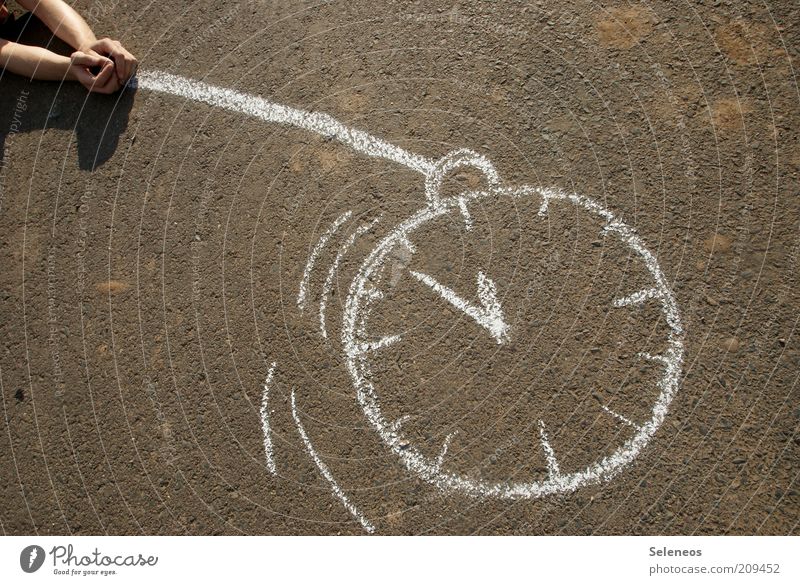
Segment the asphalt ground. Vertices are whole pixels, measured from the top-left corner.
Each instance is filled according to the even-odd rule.
[[[664,295],[625,304],[618,300],[654,287],[653,272],[626,238],[577,200],[499,194],[484,171],[468,164],[445,173],[440,198],[488,193],[408,228],[408,220],[428,209],[423,175],[406,166],[366,155],[327,137],[142,87],[113,96],[87,96],[82,87],[0,76],[0,308],[2,424],[0,435],[0,529],[7,534],[364,534],[367,523],[378,534],[794,534],[798,531],[799,309],[798,4],[787,0],[758,3],[714,2],[240,2],[144,3],[77,1],[96,33],[117,38],[139,58],[141,72],[167,72],[307,111],[320,112],[433,162],[464,147],[490,160],[504,188],[547,187],[590,198],[632,229],[654,259],[680,319],[680,336],[669,326]],[[593,478],[581,473],[626,451],[643,428],[652,431],[620,468]],[[373,305],[354,298],[359,282],[382,296]],[[23,31],[31,43],[50,41],[32,22]],[[502,341],[489,322],[508,326]],[[664,356],[677,368],[672,386]],[[680,359],[668,351],[679,337]]]

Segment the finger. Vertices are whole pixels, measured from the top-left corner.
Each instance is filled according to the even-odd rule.
[[[124,82],[128,80],[135,72],[135,65],[136,61],[132,54],[125,49],[119,42],[115,42],[116,48],[113,54],[113,57],[117,66],[117,73],[120,80]]]
[[[87,89],[91,91],[92,87],[94,84],[94,76],[86,69],[84,67],[76,66],[74,69],[75,74],[79,82]]]
[[[94,78],[100,77],[99,81],[95,80],[95,83],[102,85],[106,83],[109,76],[113,75],[113,61],[95,54],[89,54],[77,51],[71,55],[71,60],[73,65],[79,68],[84,69]]]
[[[99,53],[103,54],[110,55],[116,51],[117,47],[111,39],[107,38],[102,38],[104,39],[100,39],[91,45],[91,49]]]
[[[99,72],[95,76],[95,84],[100,87],[105,86],[109,81],[113,79],[115,66],[111,60],[105,59],[104,58],[104,62]]]
[[[120,85],[115,75],[110,75],[108,80],[104,83],[96,83],[92,86],[91,91],[95,93],[108,94],[114,93],[120,89]]]
[[[72,64],[87,67],[101,66],[110,61],[110,60],[99,55],[88,54],[80,51],[72,52],[71,58]]]
[[[79,82],[91,92],[94,93],[108,94],[113,93],[118,90],[120,86],[113,72],[114,68],[113,64],[109,61],[102,69],[99,74],[95,75],[87,68],[80,66],[75,66],[75,72]]]
[[[98,40],[91,46],[92,50],[109,57],[114,61],[115,67],[115,73],[118,80],[123,84],[135,74],[138,64],[138,62],[133,55],[124,48],[120,42],[108,38],[104,38]]]
[[[101,90],[105,93],[113,93],[119,90],[122,85],[119,81],[114,71],[113,66],[110,70],[106,81],[99,86]]]
[[[125,56],[123,58],[123,63],[124,65],[122,73],[120,77],[121,81],[125,82],[126,81],[135,75],[137,67],[137,61],[131,54],[126,52]]]

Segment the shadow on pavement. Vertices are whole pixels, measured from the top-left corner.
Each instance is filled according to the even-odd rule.
[[[75,131],[79,166],[83,170],[93,170],[107,161],[115,151],[121,134],[125,131],[134,99],[135,89],[128,88],[114,95],[89,94],[78,82],[68,83],[32,81],[0,70],[0,165],[5,152],[5,142],[8,136],[16,133],[36,131],[50,128]],[[72,49],[54,37],[41,22],[27,14],[3,28],[1,37],[26,44],[42,46],[60,54],[69,54]]]

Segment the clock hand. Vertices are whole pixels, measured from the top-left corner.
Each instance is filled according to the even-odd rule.
[[[509,341],[508,331],[509,327],[505,320],[501,305],[497,298],[495,283],[482,272],[478,271],[477,278],[478,295],[481,307],[476,306],[462,298],[453,290],[443,285],[427,274],[410,271],[413,276],[431,288],[452,305],[466,314],[487,330],[497,340],[498,345]]]

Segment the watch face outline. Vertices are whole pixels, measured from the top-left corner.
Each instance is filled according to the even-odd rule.
[[[683,357],[683,331],[676,301],[657,260],[634,230],[618,219],[606,208],[589,197],[557,190],[531,187],[510,188],[493,186],[489,190],[468,192],[449,198],[429,198],[428,205],[404,221],[379,241],[363,262],[351,283],[345,304],[341,334],[348,372],[356,391],[356,398],[365,416],[382,441],[403,463],[409,471],[447,493],[458,493],[478,498],[527,499],[572,492],[582,487],[602,483],[614,477],[638,456],[664,421],[671,403],[678,389]],[[656,384],[659,394],[653,405],[651,419],[638,426],[604,407],[607,411],[635,428],[636,432],[612,453],[578,471],[562,474],[555,453],[549,442],[544,422],[540,420],[538,426],[540,441],[548,469],[547,479],[528,481],[493,481],[475,478],[446,470],[442,463],[451,436],[446,439],[440,455],[435,459],[425,455],[404,435],[401,426],[403,418],[390,422],[384,416],[379,403],[379,394],[370,378],[370,354],[400,340],[397,335],[376,339],[370,337],[367,332],[370,314],[383,295],[379,289],[383,268],[396,247],[415,251],[412,234],[423,225],[448,213],[463,213],[466,226],[470,230],[469,203],[498,195],[516,198],[540,198],[539,214],[544,216],[551,201],[566,202],[586,210],[604,223],[603,233],[616,238],[643,261],[653,285],[614,302],[615,307],[640,304],[652,300],[658,301],[668,327],[667,350],[659,356],[640,355],[663,365],[663,373]]]

